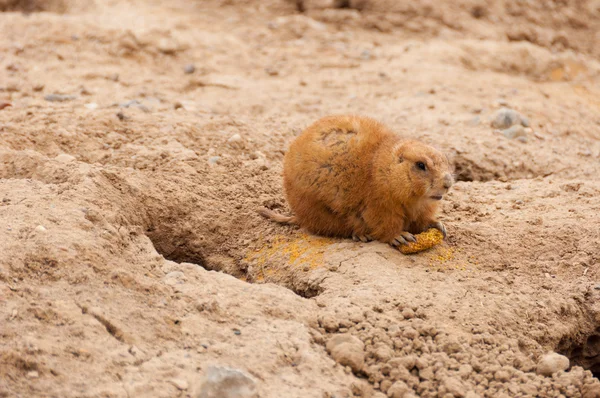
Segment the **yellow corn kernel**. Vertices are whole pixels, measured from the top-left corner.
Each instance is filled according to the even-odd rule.
[[[420,252],[428,249],[436,245],[440,244],[443,240],[443,234],[438,229],[432,228],[428,230],[419,234],[415,235],[417,242],[409,242],[405,245],[401,245],[399,248],[400,252],[404,254],[412,254]]]

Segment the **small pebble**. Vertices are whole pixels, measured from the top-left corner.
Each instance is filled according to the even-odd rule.
[[[176,42],[174,40],[167,38],[163,38],[159,40],[157,47],[160,52],[167,55],[171,55],[175,54],[178,50],[178,46]]]
[[[527,134],[524,129],[523,126],[519,125],[514,125],[508,129],[502,130],[503,135],[506,137],[510,139],[517,139],[523,137],[526,141],[527,137]]]
[[[38,225],[35,229],[36,232],[46,232],[47,230],[44,226],[40,225]]]
[[[492,127],[499,129],[506,129],[514,125],[520,124],[525,127],[529,127],[529,121],[516,111],[512,109],[508,108],[500,108],[496,113],[492,122]]]
[[[236,335],[241,335],[241,331],[238,329],[233,329],[233,333]]]
[[[227,141],[227,142],[231,147],[235,148],[240,149],[244,148],[244,142],[240,134],[234,134],[234,135],[230,137]]]
[[[211,165],[217,164],[217,162],[222,158],[219,156],[213,156],[208,159],[208,163]]]
[[[180,379],[171,379],[170,381],[174,386],[180,390],[184,391],[188,389],[188,382],[184,380]]]
[[[517,137],[516,140],[523,143],[527,143],[528,141],[527,137],[525,136],[519,136],[521,137]]]
[[[59,154],[59,155],[55,157],[55,160],[62,163],[69,163],[74,161],[77,159],[73,156],[68,154],[66,154],[62,153],[64,154]]]
[[[146,106],[137,100],[134,99],[118,105],[120,106],[118,107],[125,108],[129,108],[133,107],[138,108],[144,112],[149,114],[150,110],[147,106]]]
[[[96,103],[88,103],[83,106],[86,108],[92,110],[94,110],[98,108],[98,104]]]
[[[72,100],[76,99],[76,96],[72,95],[51,94],[49,94],[44,97],[45,101],[54,102],[63,102]]]
[[[168,278],[179,279],[184,279],[185,277],[184,273],[180,271],[173,271],[166,274],[165,278],[168,279]]]
[[[246,398],[255,398],[257,395],[256,382],[246,373],[236,369],[218,366],[210,366],[206,371],[204,378],[199,391],[195,396],[199,398],[225,397]]]
[[[235,134],[232,136],[227,140],[229,143],[240,142],[242,141],[242,138],[240,134]]]
[[[31,371],[27,373],[27,377],[30,378],[38,378],[39,376],[39,372],[37,371]]]
[[[193,74],[196,70],[196,68],[194,64],[189,64],[184,67],[184,72],[187,74]]]

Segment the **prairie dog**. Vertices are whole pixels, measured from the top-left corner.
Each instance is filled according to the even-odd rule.
[[[329,116],[319,120],[307,128],[291,145],[284,158],[284,183],[285,195],[294,215],[285,216],[268,209],[260,209],[260,214],[279,223],[296,224],[313,233],[326,236],[349,237],[366,242],[374,239],[397,246],[416,240],[412,234],[418,234],[431,227],[438,228],[446,237],[446,228],[436,217],[440,201],[453,183],[450,164],[446,156],[436,149],[419,141],[405,139],[395,134],[384,125],[370,118],[357,116]]]

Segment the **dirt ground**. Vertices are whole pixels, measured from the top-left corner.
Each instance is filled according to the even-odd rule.
[[[0,397],[468,397],[600,397],[600,265],[600,2],[596,0],[538,0],[532,1],[252,0],[0,0]],[[374,116],[402,135],[419,138],[450,154],[458,181],[443,202],[441,217],[449,231],[448,242],[427,252],[406,257],[388,245],[311,236],[299,229],[271,224],[255,213],[259,206],[289,212],[282,191],[282,158],[290,141],[317,118],[337,112]],[[494,122],[498,112],[518,112],[524,119],[508,130]]]

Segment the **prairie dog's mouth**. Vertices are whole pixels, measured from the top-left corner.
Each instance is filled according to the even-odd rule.
[[[440,200],[444,197],[441,195],[436,195],[434,196],[430,196],[431,199],[436,200]]]

